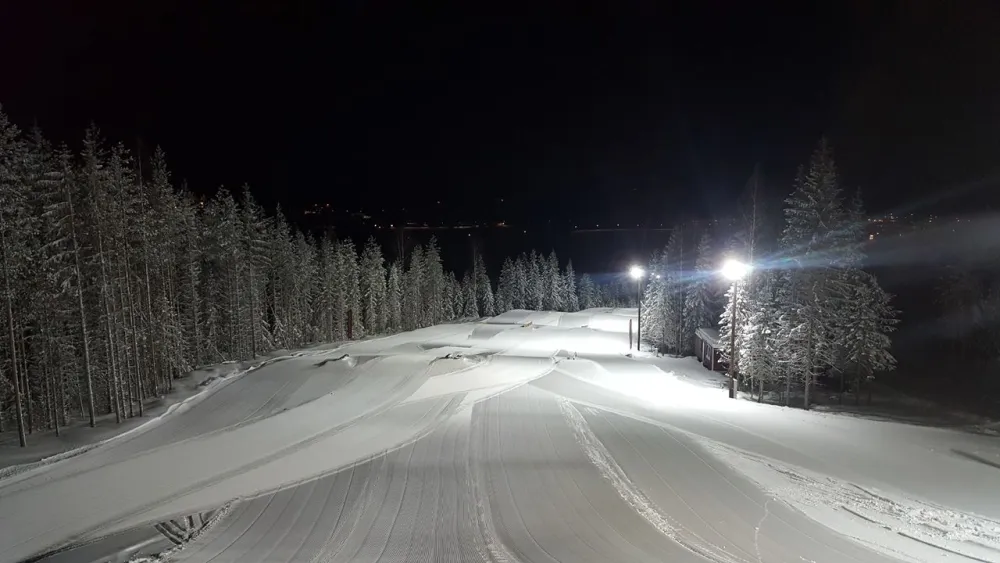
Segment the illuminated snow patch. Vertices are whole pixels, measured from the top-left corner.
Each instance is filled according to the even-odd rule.
[[[1000,561],[1000,522],[976,515],[957,511],[910,498],[903,498],[782,463],[716,442],[695,437],[713,455],[754,481],[765,491],[824,525],[861,543],[891,556],[921,562],[948,559],[955,555],[978,561]]]

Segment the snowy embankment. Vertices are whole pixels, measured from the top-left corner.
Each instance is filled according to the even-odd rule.
[[[229,362],[197,370],[193,373],[197,376],[188,389],[179,392],[172,397],[173,401],[161,413],[146,419],[133,419],[138,424],[114,428],[104,432],[92,432],[93,441],[34,461],[0,467],[0,481],[80,454],[117,440],[135,436],[151,429],[166,418],[183,413],[202,400],[243,375],[271,362],[283,359],[279,355],[254,361],[238,362]],[[54,435],[44,437],[41,444],[32,444],[32,449],[44,451],[51,449],[64,449],[62,441]],[[83,434],[88,429],[81,429]]]
[[[597,310],[570,314],[513,311],[486,321],[433,327],[330,351],[315,350],[260,367],[139,433],[0,483],[0,561],[15,561],[64,546],[63,560],[92,559],[104,544],[110,552],[136,554],[115,537],[163,551],[162,529],[176,542],[166,559],[191,563],[401,561],[603,562],[610,561],[880,563],[890,561],[1000,560],[1000,470],[975,458],[992,460],[1000,449],[990,438],[932,428],[869,421],[729,400],[715,377],[689,359],[628,357],[628,310]],[[186,515],[212,514],[209,525],[185,527]],[[71,546],[93,540],[77,554]]]

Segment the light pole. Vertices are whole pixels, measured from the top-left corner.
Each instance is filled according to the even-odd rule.
[[[723,265],[721,271],[722,275],[727,279],[733,282],[733,297],[730,321],[731,324],[730,345],[729,378],[729,397],[735,399],[736,397],[736,388],[735,383],[737,374],[736,369],[736,337],[737,323],[738,291],[739,281],[745,277],[751,269],[751,266],[736,259],[728,259]]]
[[[637,303],[638,309],[637,313],[636,348],[638,352],[641,348],[641,281],[645,274],[644,270],[639,265],[632,265],[629,271],[629,275],[636,280],[637,286]]]

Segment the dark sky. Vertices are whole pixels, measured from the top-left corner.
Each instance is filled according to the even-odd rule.
[[[164,146],[177,176],[201,192],[248,182],[263,201],[295,210],[310,202],[332,200],[371,207],[442,200],[454,209],[497,210],[526,218],[623,216],[653,222],[725,211],[759,161],[772,185],[781,192],[822,134],[830,136],[847,187],[863,186],[870,208],[932,211],[944,194],[997,194],[1000,172],[1000,1],[875,1],[771,4],[727,1],[567,3],[292,1],[221,3],[207,1],[53,2],[6,2],[0,10],[0,102],[16,122],[27,128],[35,119],[52,138],[76,142],[91,119],[113,140]]]

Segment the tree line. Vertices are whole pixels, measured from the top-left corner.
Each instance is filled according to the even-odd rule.
[[[95,126],[87,130],[79,153],[49,143],[37,128],[25,135],[0,112],[0,273],[3,295],[3,337],[0,349],[5,377],[0,378],[0,431],[13,419],[23,446],[29,433],[41,428],[59,429],[79,415],[93,426],[98,416],[113,413],[117,422],[143,414],[148,399],[171,391],[175,378],[201,365],[248,358],[273,350],[420,327],[477,314],[476,308],[490,309],[488,279],[470,274],[460,280],[443,270],[436,241],[413,249],[406,264],[385,264],[380,247],[371,239],[359,255],[353,241],[311,237],[291,227],[281,212],[268,216],[245,186],[238,199],[225,188],[207,202],[173,186],[164,153],[157,148],[147,167],[120,144],[106,146]]]
[[[768,212],[768,202],[755,178],[741,200],[736,230],[724,248],[714,249],[709,232],[687,238],[685,229],[675,228],[665,248],[651,257],[642,304],[643,341],[671,354],[691,355],[696,328],[719,326],[719,343],[724,361],[734,363],[741,386],[762,401],[766,391],[780,392],[786,405],[794,392],[802,391],[804,406],[809,407],[818,376],[831,376],[840,382],[841,395],[849,387],[859,398],[862,387],[878,373],[895,369],[890,337],[898,320],[890,298],[872,274],[864,270],[865,219],[860,192],[847,202],[839,186],[831,149],[823,140],[812,156],[808,168],[799,169],[792,192],[784,202],[783,221],[775,221]],[[731,283],[720,303],[718,294],[719,268],[724,257],[736,258],[752,266],[745,278]],[[731,346],[735,307],[735,351]]]
[[[787,405],[794,391],[802,390],[803,407],[808,408],[819,376],[829,376],[840,383],[841,400],[848,387],[859,398],[862,388],[879,373],[895,369],[890,337],[897,322],[897,311],[891,306],[891,296],[883,290],[875,276],[863,269],[865,260],[866,222],[860,191],[848,200],[841,190],[831,149],[823,139],[806,166],[799,169],[790,195],[784,201],[782,226],[771,224],[765,211],[766,201],[754,185],[742,206],[743,226],[738,243],[730,252],[754,266],[746,277],[730,286],[720,318],[720,333],[724,356],[734,362],[744,388],[762,398],[766,390],[780,391]],[[729,345],[734,323],[736,334],[735,351]]]
[[[562,271],[553,252],[547,259],[535,252],[505,263],[496,296],[481,253],[461,278],[444,270],[437,241],[415,246],[404,260],[386,261],[376,240],[368,239],[359,252],[353,241],[311,236],[292,227],[279,208],[268,215],[245,186],[237,196],[224,187],[207,201],[174,186],[163,150],[157,149],[147,164],[120,144],[107,145],[94,125],[86,131],[80,152],[48,142],[37,128],[24,135],[0,110],[0,266],[3,330],[0,348],[4,377],[0,377],[0,432],[13,420],[23,447],[29,434],[44,427],[57,431],[79,417],[94,427],[97,416],[114,414],[116,422],[143,415],[148,400],[171,391],[176,378],[200,366],[254,357],[273,350],[419,328],[449,321],[492,315],[516,307],[575,310],[580,306],[629,305],[613,287],[602,288],[584,274],[578,284],[571,263]]]

